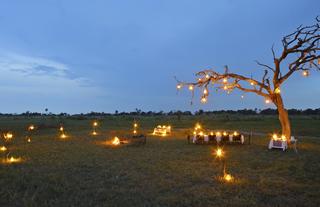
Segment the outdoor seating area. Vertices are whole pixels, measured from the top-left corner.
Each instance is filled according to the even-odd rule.
[[[245,138],[244,134],[238,133],[237,131],[231,132],[224,131],[222,134],[220,131],[216,131],[218,132],[211,132],[207,134],[203,133],[204,132],[194,133],[192,136],[188,135],[187,140],[188,138],[188,143],[199,144],[226,144],[235,143],[244,144],[245,142]]]
[[[171,126],[164,125],[160,126],[162,125],[158,125],[155,129],[154,127],[153,135],[158,136],[166,136],[170,134],[171,134]]]

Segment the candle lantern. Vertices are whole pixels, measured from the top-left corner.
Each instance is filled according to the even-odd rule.
[[[63,139],[67,138],[67,135],[65,134],[65,130],[63,126],[60,126],[59,130],[60,134],[60,138]]]
[[[12,140],[14,136],[12,132],[6,132],[8,133],[4,133],[3,135],[5,142],[8,142]]]
[[[92,134],[94,136],[98,135],[97,130],[98,125],[99,125],[97,121],[94,121],[92,125],[93,129]]]
[[[138,132],[138,125],[135,121],[133,124],[133,135],[136,136]]]

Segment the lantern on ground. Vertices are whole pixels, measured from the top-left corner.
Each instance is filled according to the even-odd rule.
[[[98,134],[96,128],[97,130],[98,125],[99,125],[97,121],[94,121],[92,125],[93,129],[92,134],[94,136]]]
[[[60,138],[63,139],[67,138],[67,134],[66,136],[64,128],[63,126],[60,126],[59,130],[60,134]]]
[[[235,179],[234,178],[231,174],[227,173],[225,173],[223,177],[224,181],[227,182],[231,182]]]
[[[6,142],[11,141],[12,140],[14,136],[13,137],[13,133],[9,132],[5,133],[4,132],[3,136]]]
[[[114,138],[111,143],[112,143],[112,145],[116,146],[120,145],[120,139],[118,137],[114,137]]]
[[[1,152],[3,152],[7,151],[7,148],[5,146],[1,146],[0,149]]]
[[[133,134],[136,135],[137,135],[138,131],[138,125],[135,121],[133,124]]]

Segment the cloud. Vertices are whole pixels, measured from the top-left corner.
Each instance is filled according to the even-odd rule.
[[[72,72],[71,69],[68,65],[50,59],[27,56],[11,53],[0,53],[0,92],[5,93],[11,93],[27,95],[29,94],[50,95],[58,95],[62,97],[69,97],[83,98],[99,94],[102,91],[97,87],[93,86],[87,78],[83,77],[71,77],[71,74],[75,73],[74,68]]]

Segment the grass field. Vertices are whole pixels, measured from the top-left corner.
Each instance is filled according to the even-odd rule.
[[[4,131],[9,130],[13,131],[15,137],[8,147],[11,155],[23,157],[23,163],[0,164],[0,206],[198,206],[320,206],[320,136],[320,117],[291,116],[294,134],[299,138],[298,155],[291,148],[286,152],[275,150],[267,151],[268,136],[253,136],[250,145],[225,145],[227,170],[236,177],[233,183],[225,183],[218,179],[221,174],[221,163],[211,155],[216,146],[187,144],[186,135],[196,122],[200,122],[207,128],[271,133],[279,131],[279,126],[276,116],[254,116],[221,115],[217,116],[201,116],[175,117],[138,117],[142,132],[146,134],[152,132],[153,127],[159,124],[172,124],[173,134],[168,137],[148,137],[146,146],[126,146],[112,147],[103,144],[106,139],[131,133],[133,117],[114,116],[100,119],[99,136],[90,136],[92,120],[75,118],[50,118],[0,117],[0,130]],[[32,136],[32,142],[28,144],[24,138],[25,129],[30,123],[39,126]],[[62,122],[69,137],[65,140],[58,139],[57,127]],[[1,156],[5,157],[5,152]]]

